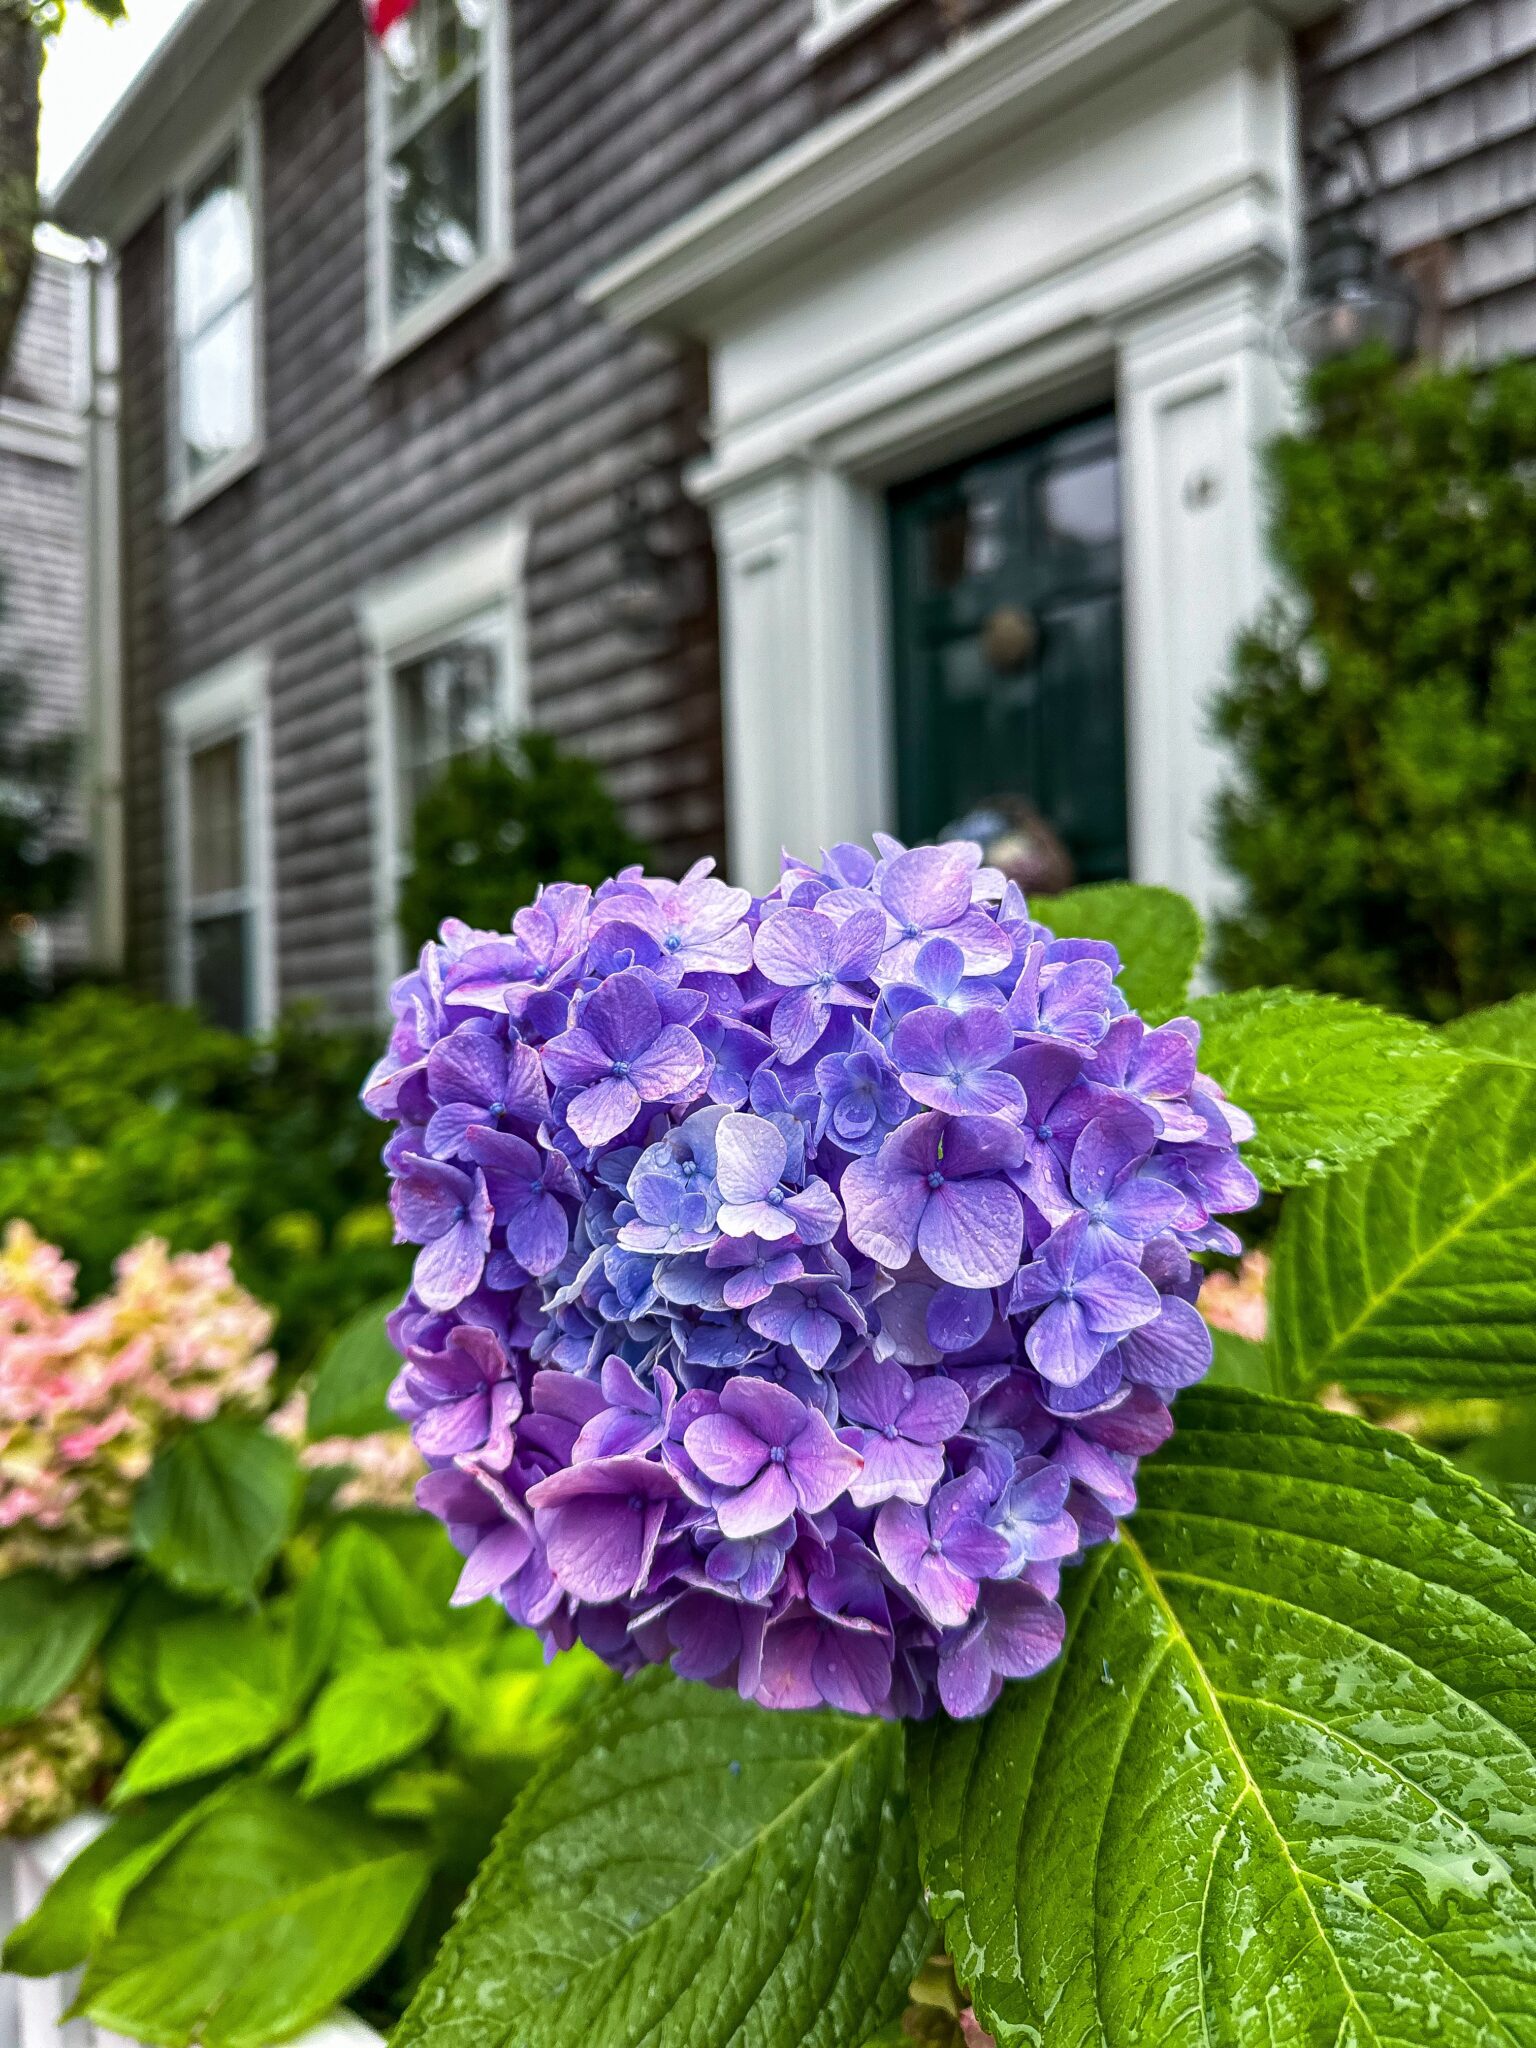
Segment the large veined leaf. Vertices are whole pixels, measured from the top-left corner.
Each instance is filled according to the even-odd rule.
[[[27,1720],[46,1709],[69,1685],[101,1641],[123,1600],[122,1580],[97,1574],[70,1581],[42,1571],[27,1571],[0,1578],[0,1727]]]
[[[1200,999],[1189,1008],[1202,1027],[1200,1066],[1258,1123],[1257,1137],[1242,1151],[1245,1162],[1268,1189],[1301,1188],[1377,1151],[1422,1123],[1464,1070],[1461,1057],[1426,1026],[1352,1001],[1291,990],[1255,990]]]
[[[1345,1174],[1289,1199],[1275,1253],[1272,1341],[1286,1384],[1297,1388],[1339,1382],[1355,1390],[1408,1396],[1497,1395],[1536,1390],[1536,1067],[1493,1059],[1470,1064],[1426,1128]]]
[[[1115,944],[1123,962],[1120,984],[1130,1004],[1145,1016],[1159,1021],[1177,1013],[1184,1004],[1203,943],[1202,923],[1191,901],[1166,887],[1108,882],[1074,889],[1055,897],[1030,898],[1030,913],[1060,936],[1103,939]]]
[[[1484,1056],[1492,1055],[1536,1065],[1536,992],[1464,1015],[1443,1027],[1443,1035],[1457,1046],[1474,1049]]]
[[[1005,2048],[1531,2048],[1536,2022],[1536,1538],[1476,1483],[1413,1444],[1325,1411],[1231,1391],[1201,1391],[1181,1398],[1177,1434],[1141,1471],[1142,1502],[1121,1543],[1102,1549],[1063,1582],[1071,1626],[1062,1659],[1038,1679],[1010,1687],[985,1721],[914,1727],[909,1751],[924,1873],[962,1980]]]
[[[168,1584],[180,1592],[248,1599],[287,1535],[297,1500],[299,1468],[289,1446],[257,1425],[218,1420],[182,1435],[160,1454],[136,1497],[132,1529],[136,1549]]]
[[[651,1672],[611,1696],[520,1798],[440,1956],[394,2038],[394,2048],[754,2048],[855,2048],[899,2009],[928,1935],[904,1790],[901,1730],[830,1714],[770,1713],[704,1687]]]
[[[388,1337],[384,1322],[396,1303],[393,1298],[361,1310],[338,1333],[324,1351],[316,1367],[309,1399],[307,1429],[311,1440],[358,1436],[401,1426],[385,1405],[385,1396],[402,1363]]]
[[[219,1800],[128,1897],[110,1937],[97,1948],[86,1973],[76,2007],[102,2026],[163,2048],[268,2048],[319,2018],[369,1976],[396,1945],[429,1877],[428,1857],[392,1831],[371,1826],[347,1814],[305,1805],[270,1787],[248,1783]]]

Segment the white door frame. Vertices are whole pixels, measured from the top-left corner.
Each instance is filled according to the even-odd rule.
[[[1205,834],[1220,759],[1205,730],[1205,704],[1265,587],[1257,451],[1284,417],[1285,387],[1274,339],[1296,237],[1293,86],[1288,36],[1249,0],[1033,0],[810,136],[593,281],[586,296],[616,319],[704,335],[711,345],[713,452],[689,480],[711,510],[720,564],[728,816],[733,874],[755,888],[773,880],[782,843],[799,852],[894,825],[894,747],[884,502],[886,487],[1113,396],[1119,414],[1125,519],[1129,809],[1133,872],[1211,901],[1218,885]]]

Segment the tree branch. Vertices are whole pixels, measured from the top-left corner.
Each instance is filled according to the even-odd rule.
[[[30,0],[0,0],[0,376],[6,367],[32,270],[34,233],[37,223],[39,84],[43,49]]]

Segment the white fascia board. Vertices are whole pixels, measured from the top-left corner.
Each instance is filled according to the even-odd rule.
[[[795,256],[822,245],[833,222],[840,233],[1015,136],[1024,122],[1048,117],[1177,40],[1221,20],[1261,13],[1299,24],[1330,10],[1327,0],[1120,0],[1025,0],[1025,4],[972,33],[821,125],[589,279],[579,297],[620,326],[697,332],[719,307],[732,303]]]
[[[206,148],[210,137],[230,124],[241,101],[252,96],[339,0],[194,0],[54,190],[44,195],[42,208],[51,223],[77,236],[120,247]]]

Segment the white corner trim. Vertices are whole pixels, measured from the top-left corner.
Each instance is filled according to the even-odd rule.
[[[246,738],[246,864],[254,937],[252,968],[252,1024],[257,1031],[268,1029],[277,1013],[275,868],[271,800],[270,652],[254,647],[170,691],[163,704],[171,992],[179,1002],[191,1002],[192,988],[188,898],[190,859],[190,756],[196,748],[239,733]]]
[[[485,248],[467,269],[445,282],[426,300],[398,319],[390,309],[391,262],[388,209],[386,57],[372,38],[367,52],[366,141],[368,200],[366,243],[368,329],[365,373],[376,376],[417,348],[511,275],[514,263],[515,167],[512,130],[513,72],[511,0],[490,0],[487,41],[479,75],[479,127],[477,166],[485,223]]]
[[[846,109],[589,279],[578,296],[621,326],[685,331],[798,256],[825,246],[834,219],[838,235],[1020,134],[1025,123],[1056,111],[1088,91],[1144,64],[1151,54],[1207,25],[1253,17],[1254,0],[1025,0],[1021,5]],[[1258,11],[1295,20],[1325,11],[1323,0],[1272,0]]]
[[[402,967],[402,944],[395,913],[401,872],[399,854],[398,756],[393,681],[397,665],[451,637],[459,629],[493,614],[498,620],[502,651],[501,726],[508,734],[528,723],[530,698],[523,580],[530,525],[520,513],[492,521],[369,584],[356,598],[357,623],[368,650],[369,773],[376,969],[381,1000]]]
[[[814,61],[826,52],[837,47],[863,31],[873,22],[899,4],[899,0],[815,0],[814,18],[800,36],[798,46],[800,54],[809,61]]]

